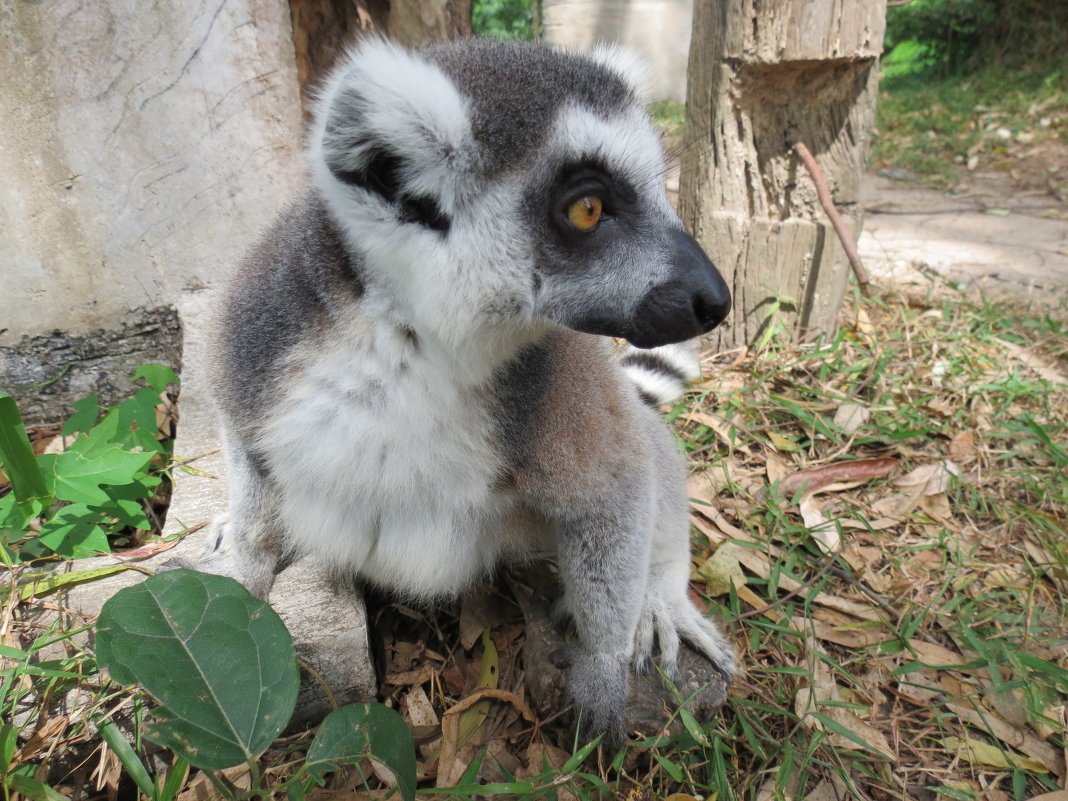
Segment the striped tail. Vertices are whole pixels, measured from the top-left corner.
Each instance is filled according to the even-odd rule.
[[[636,386],[640,395],[645,402],[654,407],[673,402],[683,394],[686,385],[700,378],[701,371],[695,343],[691,341],[649,349],[639,349],[627,344],[620,357],[620,363],[626,373]]]

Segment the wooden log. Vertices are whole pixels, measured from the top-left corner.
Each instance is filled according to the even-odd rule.
[[[690,52],[686,135],[680,185],[680,214],[723,273],[736,298],[730,322],[712,334],[712,345],[722,350],[754,343],[772,328],[790,336],[808,336],[831,331],[848,286],[850,270],[845,253],[821,207],[816,186],[792,146],[804,142],[823,170],[833,201],[856,235],[860,227],[859,187],[871,134],[885,19],[884,0],[791,0],[772,4],[755,0],[696,0]]]

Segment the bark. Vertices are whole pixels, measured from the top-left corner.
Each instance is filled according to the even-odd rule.
[[[759,0],[696,0],[690,52],[686,140],[680,185],[680,213],[717,265],[735,294],[730,323],[712,334],[713,344],[722,350],[753,343],[773,326],[786,334],[805,336],[832,331],[851,273],[843,249],[819,206],[816,188],[792,146],[801,141],[812,151],[823,170],[835,204],[856,233],[860,229],[859,187],[871,134],[885,18],[885,0],[792,0],[770,3]]]
[[[295,57],[302,95],[306,110],[313,89],[338,61],[346,46],[351,45],[362,33],[373,32],[386,35],[407,47],[418,47],[436,40],[470,37],[471,0],[290,0]]]

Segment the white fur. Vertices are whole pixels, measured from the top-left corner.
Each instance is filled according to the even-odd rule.
[[[642,56],[635,50],[615,44],[601,42],[587,56],[595,62],[616,73],[631,87],[637,97],[645,101],[649,99],[652,75],[648,64]]]
[[[491,440],[496,427],[483,406],[471,397],[486,376],[464,353],[453,352],[423,338],[416,347],[390,322],[391,304],[366,297],[361,303],[362,314],[342,330],[298,350],[289,362],[290,387],[278,410],[266,421],[257,443],[285,492],[280,510],[299,552],[312,555],[327,566],[342,568],[385,586],[425,597],[456,593],[497,563],[526,532],[509,531],[501,519],[511,511],[512,499],[493,488],[502,464]]]
[[[362,191],[341,185],[329,175],[325,160],[324,137],[330,109],[339,99],[355,90],[362,100],[359,129],[375,131],[381,141],[419,162],[419,170],[404,177],[411,188],[439,199],[443,211],[451,215],[462,200],[474,188],[456,179],[463,176],[473,155],[473,139],[467,102],[437,66],[385,40],[370,39],[347,56],[343,66],[333,73],[317,101],[314,126],[309,139],[308,155],[314,181],[320,188],[331,185],[337,190],[350,193]],[[354,168],[363,164],[366,154],[362,148],[349,148],[346,155]]]
[[[637,352],[652,356],[681,375],[681,382],[670,376],[639,363],[623,363],[623,369],[634,384],[656,403],[661,405],[673,402],[681,395],[685,388],[685,384],[691,383],[701,378],[701,368],[694,342],[684,342],[641,351],[628,344],[620,358],[625,359],[627,353]]]

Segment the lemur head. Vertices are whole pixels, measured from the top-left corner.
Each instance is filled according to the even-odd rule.
[[[535,45],[482,41],[442,43],[412,54],[384,41],[371,39],[355,50],[327,84],[320,100],[310,153],[314,181],[370,280],[390,289],[414,322],[454,336],[495,327],[538,327],[548,321],[585,332],[622,337],[643,348],[685,340],[714,328],[730,310],[730,294],[721,277],[671,209],[662,186],[663,163],[659,140],[640,99],[633,62],[611,49],[578,56]]]

